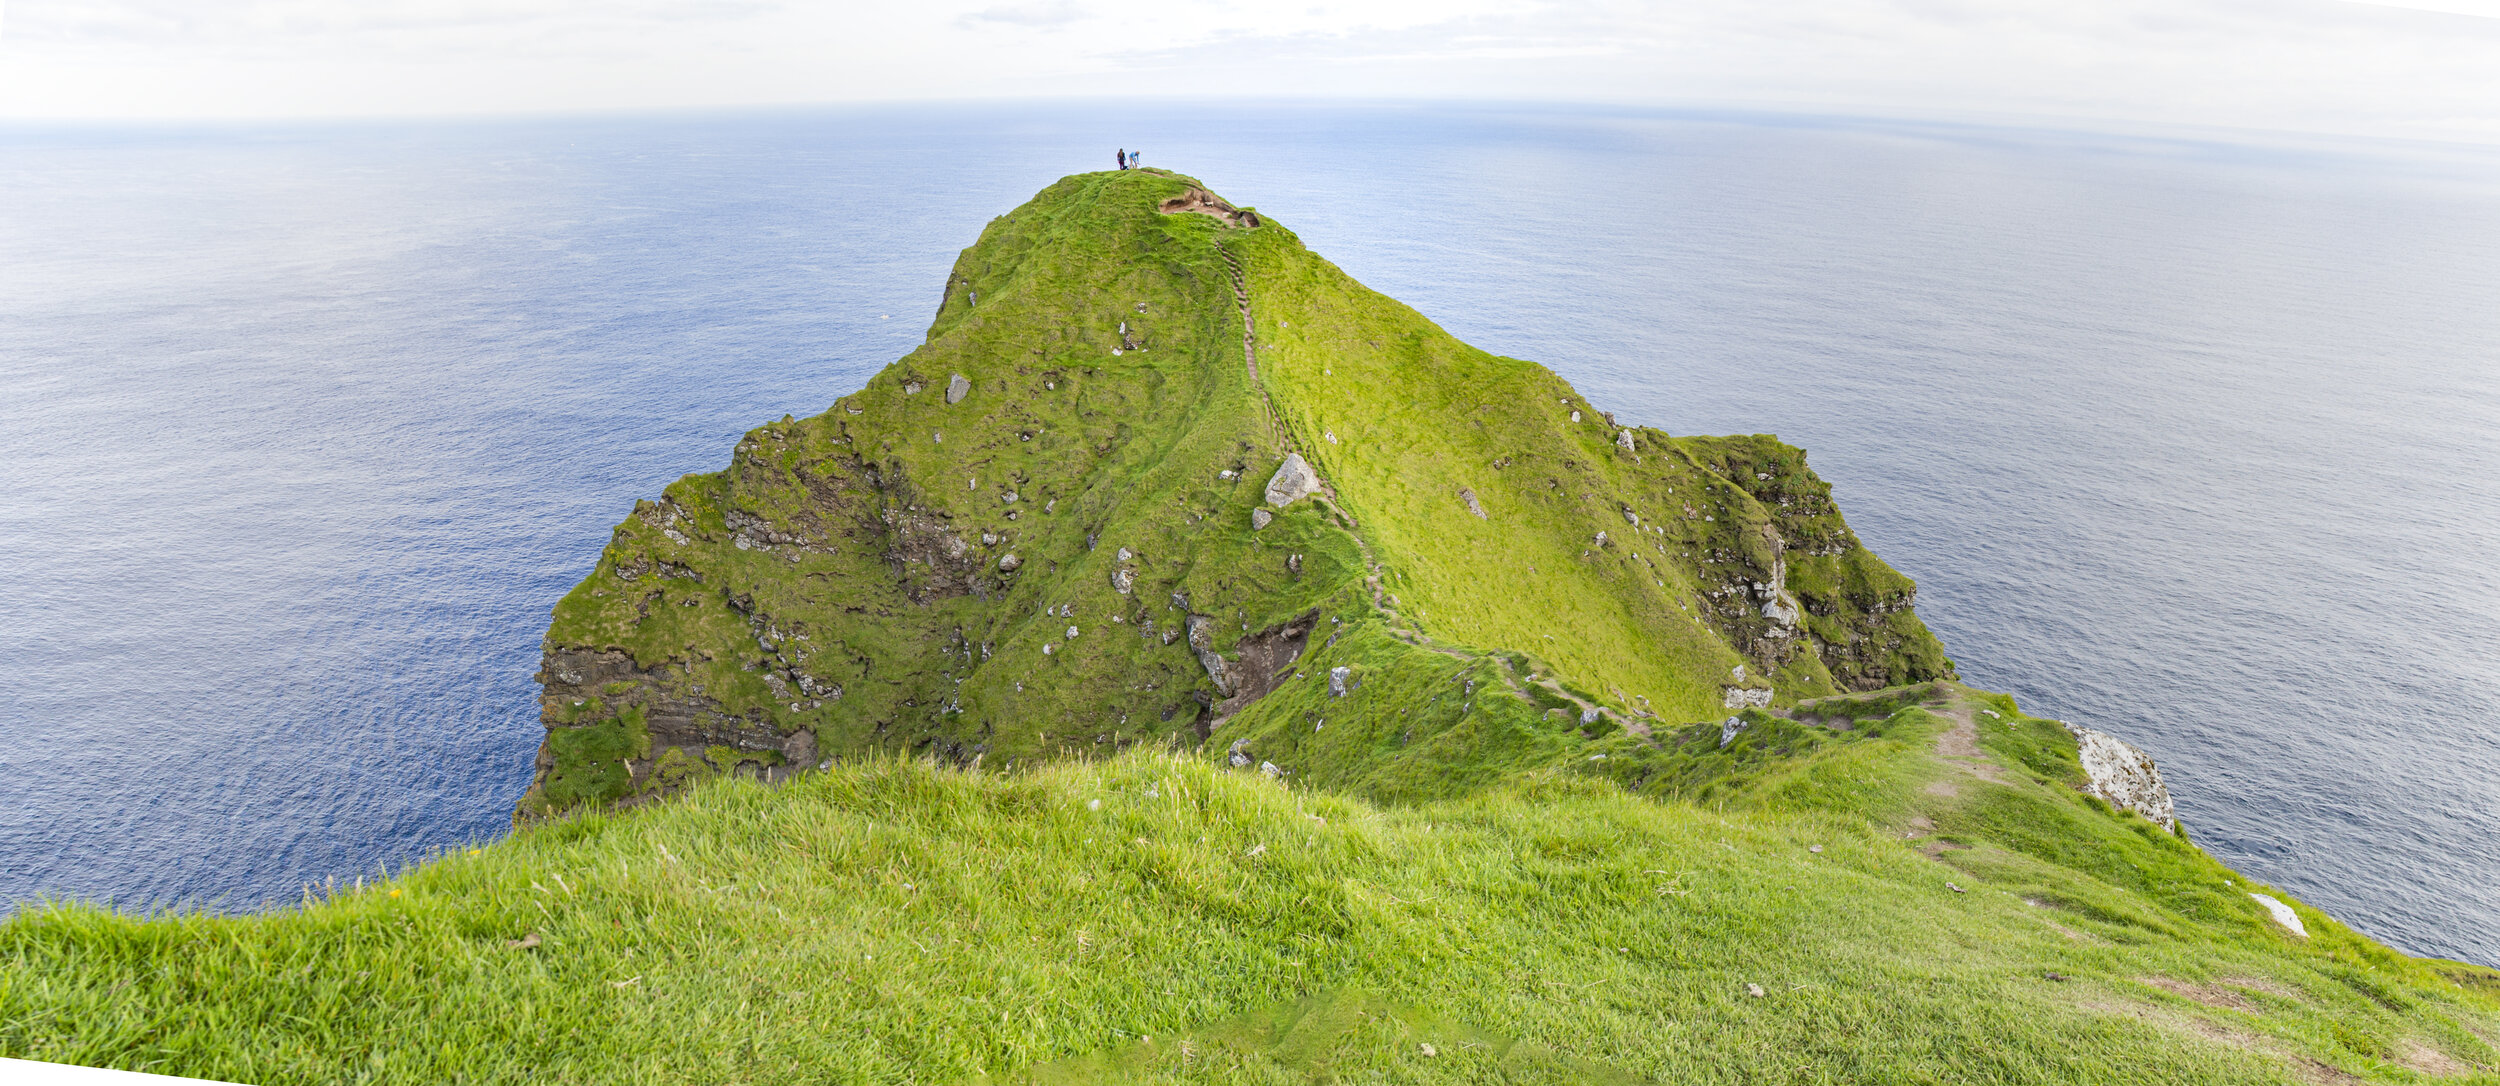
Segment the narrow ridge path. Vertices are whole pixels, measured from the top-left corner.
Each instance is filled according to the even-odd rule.
[[[1283,452],[1299,451],[1260,375],[1257,359],[1255,332],[1245,271],[1239,258],[1219,241],[1215,248],[1225,265],[1235,297],[1242,325],[1243,347],[1246,370],[1252,384],[1261,397],[1276,447]]]

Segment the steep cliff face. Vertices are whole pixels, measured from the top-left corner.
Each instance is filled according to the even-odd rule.
[[[647,798],[711,773],[775,777],[874,749],[997,765],[1102,752],[1141,742],[1258,751],[1286,771],[1387,795],[1444,793],[1524,765],[1562,763],[1600,737],[1949,675],[1949,661],[1912,610],[1913,585],[1859,544],[1800,452],[1769,437],[1687,438],[1616,425],[1547,369],[1468,348],[1405,306],[1364,289],[1277,224],[1172,174],[1132,171],[1069,177],[991,225],[957,263],[925,343],[821,415],[763,425],[739,442],[725,471],[685,477],[620,523],[596,570],[556,607],[540,676],[547,736],[522,814]]]

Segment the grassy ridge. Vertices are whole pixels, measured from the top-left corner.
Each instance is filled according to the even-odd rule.
[[[1362,287],[1273,221],[1250,227],[1158,208],[1197,186],[1176,175],[1131,171],[1068,177],[991,224],[957,261],[926,342],[820,416],[771,423],[747,434],[724,471],[687,476],[623,521],[592,574],[557,606],[547,638],[545,745],[525,815],[649,797],[717,772],[776,777],[804,764],[897,751],[1000,766],[1215,738],[1265,741],[1320,722],[1318,706],[1241,704],[1206,672],[1204,651],[1241,665],[1245,645],[1312,614],[1331,632],[1370,631],[1361,646],[1337,645],[1383,688],[1419,690],[1449,676],[1449,659],[1517,656],[1611,726],[1716,719],[1734,688],[1774,702],[1950,675],[1950,662],[1910,607],[1912,584],[1858,544],[1800,452],[1766,436],[1704,440],[1620,429],[1543,366],[1472,349],[1405,306]],[[1524,767],[1572,760],[1574,736],[1484,702],[1481,720],[1373,696],[1328,707],[1342,727],[1396,744],[1312,744],[1288,769],[1380,798],[1444,795]],[[1328,488],[1256,525],[1267,481],[1290,451],[1316,464]]]
[[[2396,955],[2306,908],[2307,942],[2271,927],[2241,879],[2180,840],[2078,795],[2061,778],[2073,756],[2057,725],[2010,714],[2010,703],[1950,687],[1818,708],[1859,721],[1802,749],[1767,723],[1651,799],[1572,771],[1539,771],[1461,799],[1387,808],[1191,758],[1144,751],[1002,775],[883,758],[804,777],[781,788],[714,781],[669,804],[550,823],[295,910],[259,917],[128,917],[82,906],[30,910],[0,924],[0,1054],[255,1082],[1303,1082],[2410,1082],[2433,1070],[2499,1082],[2500,973]],[[1966,760],[1939,751],[1958,724],[1979,752]]]

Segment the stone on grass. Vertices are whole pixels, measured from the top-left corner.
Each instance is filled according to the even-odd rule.
[[[2248,895],[2266,908],[2276,922],[2300,937],[2307,938],[2307,933],[2301,920],[2288,904],[2269,895],[2253,892]]]
[[[1742,717],[1730,717],[1723,722],[1721,736],[1718,746],[1723,748],[1732,742],[1733,738],[1748,726]]]
[[[2175,833],[2176,821],[2174,805],[2155,763],[2141,750],[2109,734],[2070,724],[2064,725],[2077,740],[2079,759],[2089,782],[2086,791],[2118,809],[2131,810]]]
[[[1273,521],[1274,515],[1270,510],[1263,508],[1253,509],[1251,517],[1254,530],[1262,530]]]
[[[1320,488],[1318,477],[1299,453],[1289,453],[1266,487],[1264,498],[1268,504],[1280,508],[1290,505],[1294,501],[1318,492]]]
[[[953,374],[950,379],[945,396],[945,401],[949,404],[959,403],[966,397],[971,389],[971,384],[967,378],[960,374]]]
[[[1348,683],[1350,675],[1350,668],[1345,666],[1338,666],[1331,669],[1329,673],[1329,692],[1331,697],[1345,697],[1348,693]]]

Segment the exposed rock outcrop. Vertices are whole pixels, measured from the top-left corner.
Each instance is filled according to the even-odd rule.
[[[1319,616],[1315,611],[1272,628],[1244,636],[1235,643],[1234,659],[1225,664],[1227,698],[1215,707],[1214,719],[1219,722],[1234,716],[1289,678],[1303,653]]]
[[[1735,686],[1728,686],[1723,689],[1723,707],[1730,709],[1757,708],[1769,708],[1775,696],[1774,689],[1767,687],[1752,688]]]
[[[2079,758],[2089,782],[2086,791],[2114,807],[2135,812],[2175,833],[2176,817],[2172,799],[2153,760],[2140,749],[2106,733],[2068,723],[2064,726],[2076,738]]]
[[[1254,228],[1262,224],[1256,212],[1238,208],[1200,186],[1191,185],[1181,195],[1166,199],[1158,208],[1164,214],[1195,213],[1210,216],[1231,226]]]

